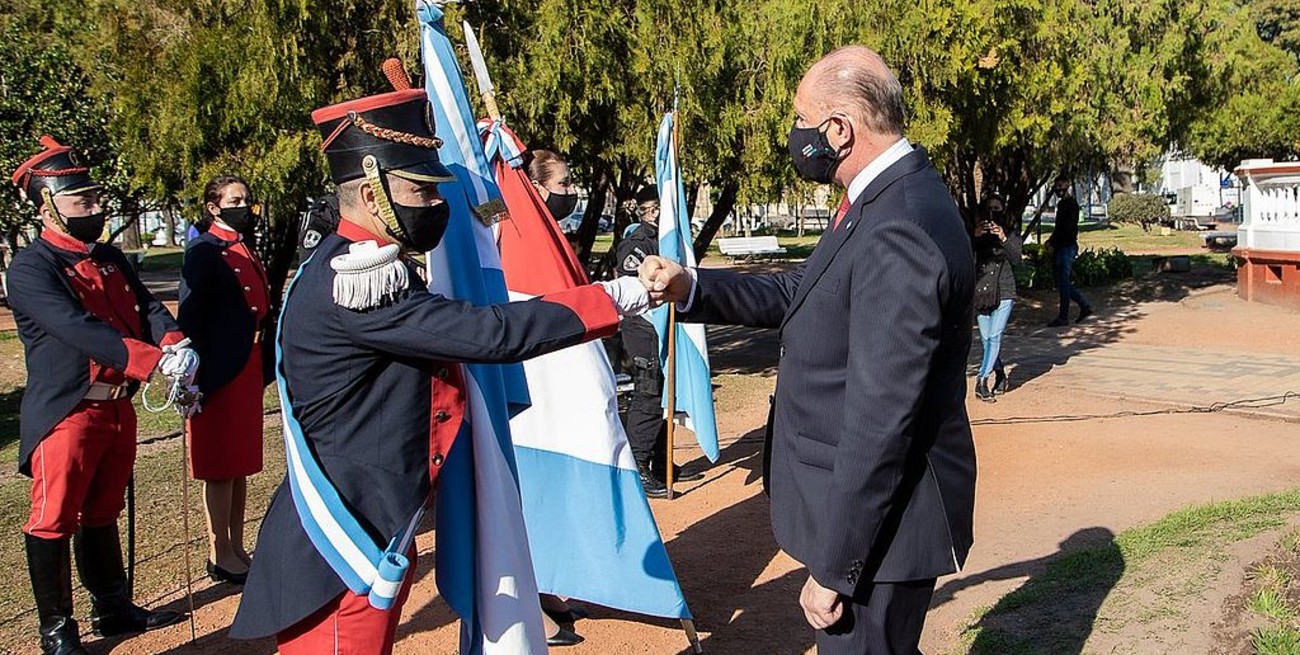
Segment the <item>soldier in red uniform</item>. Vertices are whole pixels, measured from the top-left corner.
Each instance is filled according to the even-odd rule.
[[[92,629],[101,636],[128,635],[176,623],[184,618],[180,613],[148,611],[133,604],[126,579],[117,526],[136,453],[136,418],[130,398],[157,369],[171,378],[191,380],[199,362],[193,350],[175,346],[184,339],[171,315],[142,284],[122,253],[112,245],[96,243],[104,231],[105,215],[100,205],[101,189],[71,149],[46,136],[40,140],[45,149],[22,164],[11,178],[24,197],[37,205],[42,223],[41,237],[16,255],[6,279],[9,298],[24,347],[28,377],[20,415],[19,471],[33,478],[30,517],[24,527],[28,564],[39,616],[42,653],[49,655],[84,655],[72,606],[70,550],[74,550],[81,581],[92,597]]]
[[[263,345],[264,337],[272,331],[270,291],[265,271],[250,245],[257,218],[248,185],[239,177],[219,176],[205,185],[202,234],[188,243],[182,273],[178,321],[205,363],[195,379],[203,395],[201,412],[188,420],[192,477],[204,481],[204,497],[209,533],[208,574],[214,581],[243,584],[251,561],[243,546],[243,531],[247,493],[247,477],[263,470],[263,389],[274,379],[272,350]]]

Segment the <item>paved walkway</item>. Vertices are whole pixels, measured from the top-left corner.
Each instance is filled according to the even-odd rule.
[[[1283,355],[1258,355],[1225,350],[1177,348],[1123,343],[1090,343],[1087,339],[1063,340],[1050,333],[1015,336],[1004,342],[1005,360],[1016,363],[1011,379],[1018,385],[1033,381],[1050,372],[1041,382],[1045,385],[1123,400],[1139,400],[1186,407],[1206,407],[1218,404],[1280,396],[1289,392],[1295,395],[1284,403],[1250,403],[1236,406],[1231,410],[1300,421],[1300,357]]]

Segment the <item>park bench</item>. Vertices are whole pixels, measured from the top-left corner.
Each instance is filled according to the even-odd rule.
[[[1208,232],[1201,234],[1202,239],[1205,246],[1213,250],[1218,250],[1229,249],[1237,245],[1237,232],[1229,232],[1217,231],[1215,232]]]
[[[778,255],[786,253],[786,248],[779,246],[776,236],[762,236],[758,237],[740,237],[722,238],[717,241],[721,254],[733,260],[740,258],[748,258]]]

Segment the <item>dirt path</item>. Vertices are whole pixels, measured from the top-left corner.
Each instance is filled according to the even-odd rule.
[[[1204,405],[1275,389],[1288,382],[1300,315],[1242,303],[1221,288],[1211,286],[1196,294],[1146,298],[1134,305],[1109,307],[1097,324],[1066,333],[1046,333],[1037,327],[1043,311],[1029,301],[1007,342],[1010,361],[1025,357],[1022,385],[996,404],[970,403],[980,461],[975,548],[963,573],[940,582],[922,646],[928,654],[953,652],[964,621],[978,608],[990,605],[1041,570],[1046,560],[1067,548],[1087,546],[1187,505],[1300,486],[1299,427],[1294,422],[1236,413],[1191,414],[1007,423],[1006,418],[1097,415],[1176,408],[1202,392]],[[776,550],[768,528],[768,504],[759,491],[759,432],[771,383],[771,334],[731,330],[718,333],[713,342],[719,385],[720,431],[726,441],[721,462],[703,482],[683,486],[687,493],[676,501],[652,503],[708,652],[722,654],[795,654],[811,652],[812,635],[803,622],[795,600],[804,577],[797,564]],[[93,644],[91,653],[150,654],[160,653],[259,654],[275,652],[272,643],[233,643],[223,636],[239,597],[204,588],[198,613],[200,648],[188,646],[188,628],[176,628],[117,644]],[[592,618],[577,626],[588,642],[564,652],[574,653],[684,653],[685,640],[675,623],[592,607]],[[396,652],[438,655],[456,652],[456,622],[433,588],[430,566],[432,542],[428,534],[421,539],[422,576],[405,611]],[[1168,362],[1170,349],[1245,362],[1228,371],[1195,358],[1191,382],[1161,390],[1135,377],[1158,360],[1168,367],[1160,374],[1175,379],[1186,373]],[[1278,411],[1300,413],[1300,402],[1292,401]],[[1168,394],[1165,403],[1133,399]],[[681,449],[678,461],[689,459],[697,451]],[[1042,367],[1042,351],[1056,354]]]

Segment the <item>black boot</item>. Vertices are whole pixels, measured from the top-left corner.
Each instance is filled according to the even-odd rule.
[[[705,477],[705,471],[691,466],[684,467],[674,464],[674,482],[689,482],[701,480]],[[652,468],[656,477],[662,481],[666,481],[665,474],[665,466],[657,462]]]
[[[994,396],[988,385],[988,377],[977,379],[976,389],[975,389],[977,397],[986,402],[995,402]]]
[[[170,611],[150,611],[137,606],[133,603],[128,590],[117,527],[113,525],[80,529],[73,545],[81,581],[92,596],[92,628],[96,634],[106,637],[136,634],[178,623],[186,617],[182,614]]]
[[[42,655],[88,655],[81,645],[78,626],[73,616],[70,550],[68,538],[54,539],[45,539],[24,534],[28,565],[40,623],[41,649]]]
[[[1009,377],[1006,372],[1004,367],[1000,361],[995,365],[994,372],[995,376],[991,391],[995,395],[1003,395],[1010,391],[1010,384]]]
[[[650,498],[662,498],[668,496],[668,489],[664,482],[657,477],[648,464],[644,464],[638,463],[640,479],[646,496]]]

